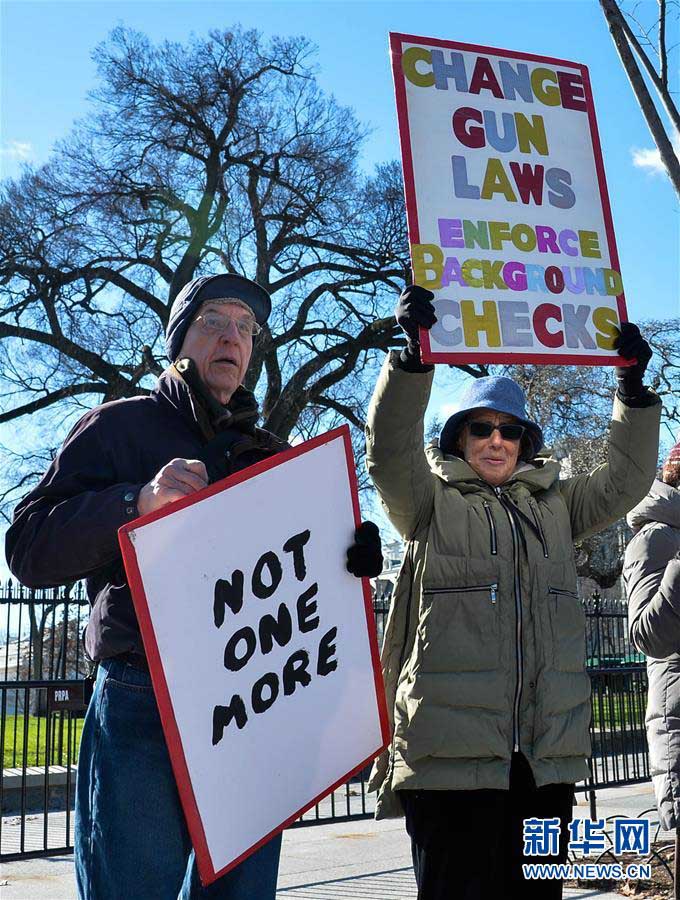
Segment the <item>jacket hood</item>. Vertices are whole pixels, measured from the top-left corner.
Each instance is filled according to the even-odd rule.
[[[256,320],[261,326],[265,324],[271,311],[271,297],[265,289],[254,281],[233,273],[200,276],[187,283],[178,294],[172,305],[166,329],[166,352],[171,364],[178,358],[184,339],[193,318],[203,303],[209,300],[229,298],[241,300],[251,309]]]
[[[645,525],[650,522],[654,522],[680,528],[680,490],[677,489],[658,480],[655,480],[647,496],[627,514],[627,522],[635,534]]]
[[[426,449],[426,455],[432,472],[448,484],[455,484],[463,493],[479,489],[480,477],[463,459],[443,452],[435,439]],[[531,493],[549,488],[559,479],[560,467],[557,461],[549,457],[537,457],[529,463],[520,463],[507,483],[523,483]]]
[[[152,393],[160,398],[162,402],[169,404],[176,411],[198,431],[202,430],[197,420],[195,407],[189,386],[182,378],[172,372],[172,367],[168,367],[160,375]]]

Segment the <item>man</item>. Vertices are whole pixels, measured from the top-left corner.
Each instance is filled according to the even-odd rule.
[[[642,383],[651,350],[635,325],[625,323],[615,345],[623,357],[637,361],[617,370],[618,386],[611,422],[607,463],[586,474],[561,480],[558,462],[543,454],[541,425],[529,415],[521,386],[506,377],[476,378],[460,395],[439,439],[423,451],[424,418],[433,380],[433,367],[420,363],[419,326],[429,330],[436,320],[432,292],[413,285],[401,295],[395,315],[408,340],[405,350],[387,357],[374,391],[367,420],[367,467],[390,519],[408,544],[395,589],[383,646],[382,663],[393,733],[391,745],[375,765],[368,789],[377,790],[376,818],[403,815],[411,842],[419,900],[492,900],[558,900],[562,895],[561,880],[525,880],[522,865],[537,861],[524,855],[523,820],[551,819],[554,831],[545,862],[565,862],[575,783],[588,775],[590,687],[585,668],[585,620],[578,594],[573,542],[614,522],[643,498],[653,480],[658,449],[660,399]]]
[[[76,874],[81,900],[118,900],[122,897],[156,900],[211,898],[226,900],[274,900],[281,839],[279,835],[208,888],[201,887],[166,748],[143,646],[118,545],[117,530],[125,523],[203,488],[209,483],[285,449],[286,443],[254,425],[258,416],[256,400],[241,384],[252,354],[253,341],[270,314],[271,300],[264,288],[238,274],[203,276],[186,285],[173,303],[166,332],[166,351],[171,363],[150,395],[106,403],[86,413],[75,426],[41,482],[18,505],[5,545],[11,571],[27,586],[57,585],[86,577],[92,611],[84,639],[89,656],[100,665],[84,725],[79,758],[76,806]],[[377,527],[363,522],[348,553],[348,569],[355,575],[378,575],[382,564]],[[226,812],[238,827],[239,809]]]
[[[662,469],[662,480],[654,482],[648,495],[626,517],[635,534],[626,549],[623,575],[628,597],[630,637],[636,647],[647,655],[648,697],[646,720],[652,777],[661,824],[665,830],[676,830],[680,825],[680,492],[680,440],[672,449]]]

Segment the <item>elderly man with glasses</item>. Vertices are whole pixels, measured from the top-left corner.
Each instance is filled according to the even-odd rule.
[[[78,421],[40,483],[19,503],[5,542],[9,567],[22,582],[31,587],[58,585],[86,578],[92,609],[84,640],[89,656],[100,664],[84,725],[79,756],[76,805],[76,874],[80,900],[119,900],[124,897],[152,900],[211,898],[222,900],[274,900],[280,848],[279,835],[207,888],[202,888],[172,772],[137,621],[117,539],[118,528],[139,515],[149,513],[286,448],[276,436],[256,426],[258,411],[254,396],[241,385],[252,355],[253,341],[270,315],[271,297],[261,286],[237,274],[202,276],[187,284],[172,305],[166,332],[166,351],[171,363],[149,395],[109,402],[90,410]],[[356,576],[378,575],[382,567],[379,536],[373,523],[362,523],[348,552],[347,568]],[[238,829],[239,809],[224,813]]]
[[[411,840],[419,900],[486,900],[508,898],[551,900],[562,896],[561,881],[524,881],[521,863],[565,861],[575,783],[588,775],[589,680],[585,670],[585,617],[579,599],[573,542],[620,518],[645,495],[655,475],[660,413],[660,399],[641,383],[651,352],[634,325],[624,325],[617,344],[621,356],[638,360],[634,365],[617,369],[618,383],[609,437],[608,462],[588,474],[559,480],[559,462],[542,453],[542,428],[527,415],[522,389],[508,377],[477,378],[464,392],[436,442],[423,450],[423,422],[432,384],[433,367],[421,364],[418,343],[419,327],[431,328],[436,320],[430,292],[414,285],[402,294],[395,315],[408,339],[406,349],[387,358],[374,392],[367,424],[367,466],[389,517],[408,545],[395,590],[383,647],[383,672],[393,727],[392,744],[375,765],[370,787],[378,791],[377,818],[404,815]],[[544,857],[524,856],[523,821],[530,818],[545,837]]]

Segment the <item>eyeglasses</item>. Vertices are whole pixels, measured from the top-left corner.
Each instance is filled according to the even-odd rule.
[[[253,319],[249,317],[245,318],[238,318],[228,315],[209,312],[196,317],[195,322],[198,323],[203,332],[209,334],[225,334],[228,330],[231,323],[235,325],[241,337],[256,336],[262,331],[261,326]]]
[[[490,422],[476,420],[472,420],[467,423],[468,428],[471,435],[476,438],[489,438],[495,430],[498,430],[502,439],[509,441],[519,441],[526,430],[524,426],[510,423],[497,425]]]

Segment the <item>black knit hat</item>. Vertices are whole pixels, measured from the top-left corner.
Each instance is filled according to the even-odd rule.
[[[183,287],[172,305],[166,331],[166,354],[172,362],[178,357],[187,331],[195,314],[202,303],[211,300],[233,299],[242,301],[251,309],[258,324],[265,325],[271,310],[271,299],[269,293],[255,282],[237,274],[223,274],[219,275],[202,276],[192,280]]]

